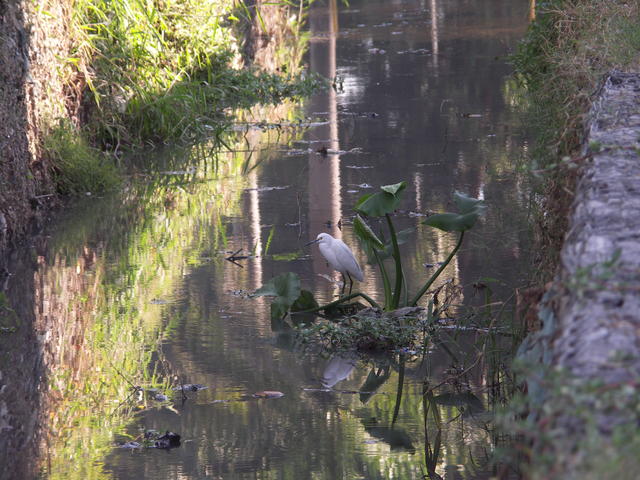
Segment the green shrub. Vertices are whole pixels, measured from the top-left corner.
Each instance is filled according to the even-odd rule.
[[[95,194],[112,190],[119,185],[120,180],[115,166],[109,158],[99,151],[91,147],[83,136],[68,121],[61,121],[51,128],[44,139],[44,145],[45,153],[50,159],[54,169],[54,176],[57,191],[64,195],[75,195],[89,192]]]

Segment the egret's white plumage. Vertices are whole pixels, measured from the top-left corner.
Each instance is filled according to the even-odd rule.
[[[331,267],[339,272],[344,276],[348,277],[353,284],[352,277],[360,281],[364,279],[363,273],[354,255],[348,246],[342,240],[337,239],[326,233],[320,233],[315,240],[309,243],[318,243],[320,251]]]

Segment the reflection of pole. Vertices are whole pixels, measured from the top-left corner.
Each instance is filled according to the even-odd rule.
[[[416,212],[422,212],[422,192],[423,180],[421,172],[416,172],[414,178],[415,197],[416,207]]]
[[[250,283],[252,291],[262,286],[262,261],[261,220],[257,176],[257,172],[254,168],[249,175],[249,210],[250,232],[251,242],[256,258],[248,263],[251,272],[250,277]]]
[[[431,0],[431,32],[432,54],[432,60],[434,68],[437,72],[438,64],[438,54],[439,50],[438,35],[438,23],[437,0]]]
[[[529,16],[529,20],[531,21],[535,20],[536,16],[536,0],[530,0]]]
[[[310,102],[311,112],[327,112],[328,125],[315,128],[310,135],[314,152],[309,155],[309,239],[313,239],[319,232],[326,231],[336,238],[342,238],[338,225],[341,217],[341,196],[340,159],[338,154],[332,153],[321,156],[314,151],[323,147],[335,151],[339,151],[337,96],[334,88],[315,96]],[[329,0],[328,6],[313,4],[310,11],[309,18],[311,37],[309,49],[311,69],[332,80],[336,75],[336,44],[338,27],[337,6],[336,0]],[[320,255],[314,255],[314,272],[327,272],[325,262]]]

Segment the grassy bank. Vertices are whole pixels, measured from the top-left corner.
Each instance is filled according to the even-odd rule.
[[[581,160],[579,151],[583,141],[585,121],[595,94],[606,73],[613,69],[628,71],[640,68],[640,4],[621,0],[552,0],[539,3],[534,21],[514,58],[515,67],[530,96],[531,111],[530,118],[537,140],[534,170],[541,178],[542,211],[538,218],[541,249],[539,279],[543,283],[552,278],[567,227],[567,218],[573,197],[573,190]]]
[[[318,84],[318,79],[300,72],[299,63],[304,46],[300,31],[304,9],[283,3],[276,6],[223,0],[181,0],[174,2],[141,2],[130,0],[82,0],[74,2],[70,16],[71,51],[64,61],[68,95],[65,101],[76,128],[49,127],[45,148],[54,165],[59,193],[84,192],[86,180],[78,177],[78,172],[87,171],[97,177],[104,176],[95,187],[100,191],[113,184],[110,166],[95,156],[87,156],[88,149],[61,149],[60,136],[76,136],[72,143],[80,146],[87,142],[100,149],[116,153],[127,148],[176,142],[189,142],[206,137],[219,138],[228,126],[230,112],[237,108],[247,108],[257,104],[274,104],[308,95]],[[291,56],[278,58],[277,73],[261,70],[259,65],[249,65],[250,60],[241,54],[246,33],[255,22],[261,30],[269,28],[268,22],[276,24],[281,32],[280,51],[291,50]]]
[[[589,112],[603,81],[610,70],[637,71],[640,66],[640,3],[617,0],[553,0],[538,4],[536,16],[514,59],[519,77],[527,88],[534,134],[537,140],[533,170],[540,180],[538,224],[540,260],[537,280],[543,283],[552,279],[558,265],[559,255],[567,229],[575,186],[583,164],[590,159],[583,154]],[[611,384],[608,378],[595,382],[573,376],[568,371],[560,371],[551,364],[550,339],[556,335],[553,312],[545,307],[540,313],[544,326],[540,336],[527,338],[520,351],[529,358],[519,374],[528,381],[528,393],[514,398],[503,418],[504,430],[515,437],[515,450],[520,456],[511,460],[522,468],[525,478],[548,479],[635,478],[638,466],[636,451],[640,442],[635,427],[638,417],[638,398],[634,384]],[[615,418],[631,418],[629,425],[613,425]],[[581,343],[580,332],[576,332],[576,343]]]

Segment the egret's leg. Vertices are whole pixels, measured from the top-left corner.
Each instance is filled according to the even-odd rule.
[[[353,282],[353,281],[349,273],[347,273],[348,279],[349,277],[350,286],[349,290],[349,294],[350,296],[352,292]]]
[[[341,272],[342,279],[343,283],[341,291],[341,296],[344,296],[344,292],[346,287],[346,279],[344,273]]]

